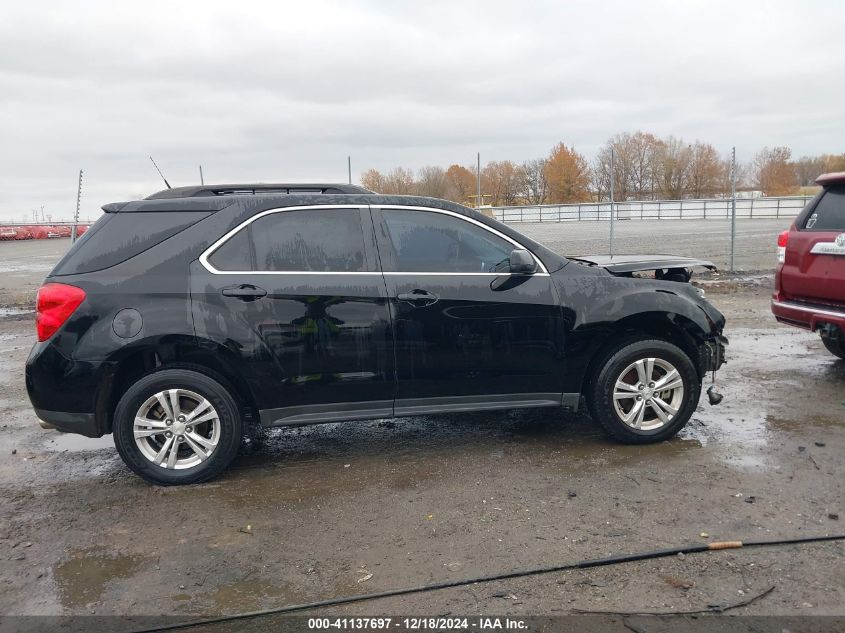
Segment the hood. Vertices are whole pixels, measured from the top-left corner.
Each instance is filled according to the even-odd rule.
[[[603,268],[614,274],[621,274],[645,271],[675,269],[686,269],[701,267],[714,271],[718,268],[710,261],[701,259],[667,255],[587,255],[569,258],[589,265]]]

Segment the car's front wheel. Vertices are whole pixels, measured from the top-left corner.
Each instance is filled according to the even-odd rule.
[[[608,350],[600,360],[594,382],[587,387],[587,400],[592,416],[615,438],[626,443],[638,444],[656,442],[674,436],[689,420],[696,408],[700,397],[701,381],[692,360],[682,349],[664,340],[645,338],[627,340]]]
[[[242,436],[242,425],[237,405],[225,387],[207,375],[186,369],[165,369],[142,377],[124,393],[115,410],[113,434],[117,449],[126,464],[137,474],[148,481],[162,485],[197,483],[210,479],[224,470],[236,455]]]
[[[845,338],[834,339],[827,337],[822,337],[823,343],[829,352],[841,359],[845,360]]]

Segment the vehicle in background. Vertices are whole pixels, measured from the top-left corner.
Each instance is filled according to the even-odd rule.
[[[160,484],[196,483],[218,475],[236,455],[243,433],[252,425],[267,427],[426,414],[540,407],[578,408],[583,397],[594,419],[618,440],[639,445],[674,437],[698,407],[703,378],[724,363],[724,317],[688,282],[690,267],[710,262],[670,257],[567,259],[476,210],[435,198],[378,195],[351,185],[228,185],[169,189],[144,200],[105,205],[103,215],[54,268],[37,294],[37,341],[26,364],[26,386],[37,415],[46,425],[95,438],[111,432],[120,455],[134,473]],[[652,270],[657,278],[633,277],[633,273]]]
[[[815,181],[822,186],[821,192],[806,205],[789,229],[778,236],[778,265],[775,278],[775,288],[771,305],[772,312],[779,322],[820,333],[824,346],[833,354],[845,360],[845,172],[822,175]]]

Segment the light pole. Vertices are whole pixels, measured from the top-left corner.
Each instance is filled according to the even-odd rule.
[[[477,154],[477,197],[476,208],[480,207],[482,203],[481,190],[481,183],[480,160],[480,151]]]
[[[74,222],[72,228],[71,239],[72,237],[72,243],[76,241],[78,232],[78,222],[80,210],[81,200],[81,194],[83,175],[83,171],[84,170],[80,169],[79,173],[77,197],[76,204],[76,208],[74,216]]]

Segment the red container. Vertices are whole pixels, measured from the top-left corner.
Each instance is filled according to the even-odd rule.
[[[16,240],[26,240],[33,239],[32,231],[31,227],[23,226],[14,227],[16,230]]]
[[[31,234],[33,239],[47,239],[49,231],[47,230],[53,227],[48,227],[41,225],[30,227]]]

